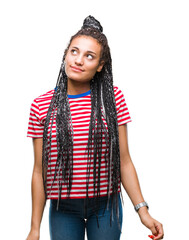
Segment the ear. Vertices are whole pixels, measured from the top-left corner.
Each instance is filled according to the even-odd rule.
[[[97,72],[101,72],[101,71],[103,67],[105,62],[103,61],[102,60],[97,69]]]

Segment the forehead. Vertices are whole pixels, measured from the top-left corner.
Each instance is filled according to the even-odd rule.
[[[92,37],[88,36],[79,36],[75,37],[72,41],[70,45],[70,47],[75,47],[79,48],[80,51],[92,51],[98,54],[100,54],[101,50],[101,45],[97,40]]]

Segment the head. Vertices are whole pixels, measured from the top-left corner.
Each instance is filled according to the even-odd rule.
[[[85,19],[83,26],[76,34],[72,36],[63,56],[63,60],[65,67],[65,72],[68,78],[78,81],[86,82],[90,81],[94,78],[95,74],[98,74],[105,69],[109,65],[111,68],[111,57],[107,39],[105,35],[102,32],[102,27],[99,22],[95,19],[90,16]],[[97,23],[90,26],[91,22],[92,21]]]

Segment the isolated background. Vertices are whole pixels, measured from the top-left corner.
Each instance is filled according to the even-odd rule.
[[[96,17],[101,23],[108,38],[113,60],[114,85],[118,86],[123,92],[133,121],[128,123],[129,145],[131,156],[137,170],[143,194],[150,207],[150,214],[164,225],[165,239],[185,239],[188,227],[188,218],[189,211],[187,206],[189,199],[188,188],[189,176],[188,171],[189,115],[188,111],[189,97],[188,91],[189,69],[189,33],[188,29],[189,19],[189,10],[188,1],[149,0],[137,1],[98,1],[79,1],[7,0],[0,3],[0,83],[1,89],[0,100],[1,106],[0,131],[1,139],[0,197],[1,239],[26,239],[30,229],[31,213],[31,180],[33,165],[33,151],[32,140],[26,137],[30,106],[34,98],[54,88],[57,78],[64,50],[68,43],[69,39],[81,26],[84,18],[90,14]],[[132,203],[123,189],[125,203],[122,235],[121,239],[136,240],[136,239],[145,240],[150,231],[142,225],[139,218],[135,212]],[[49,240],[48,211],[49,201],[44,213],[41,228],[41,240]]]

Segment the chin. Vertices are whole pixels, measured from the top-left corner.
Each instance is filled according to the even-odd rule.
[[[66,72],[66,74],[69,79],[76,80],[81,80],[82,78],[81,74],[80,74],[76,72],[77,73],[73,72],[68,72],[70,71]]]
[[[68,75],[68,79],[70,79],[72,81],[82,82],[83,80],[81,77],[72,75]]]
[[[87,77],[87,79],[82,77],[81,75],[76,73],[77,74],[74,73],[70,73],[72,74],[67,74],[68,79],[72,80],[70,81],[83,82],[89,82],[90,80],[89,81]]]

